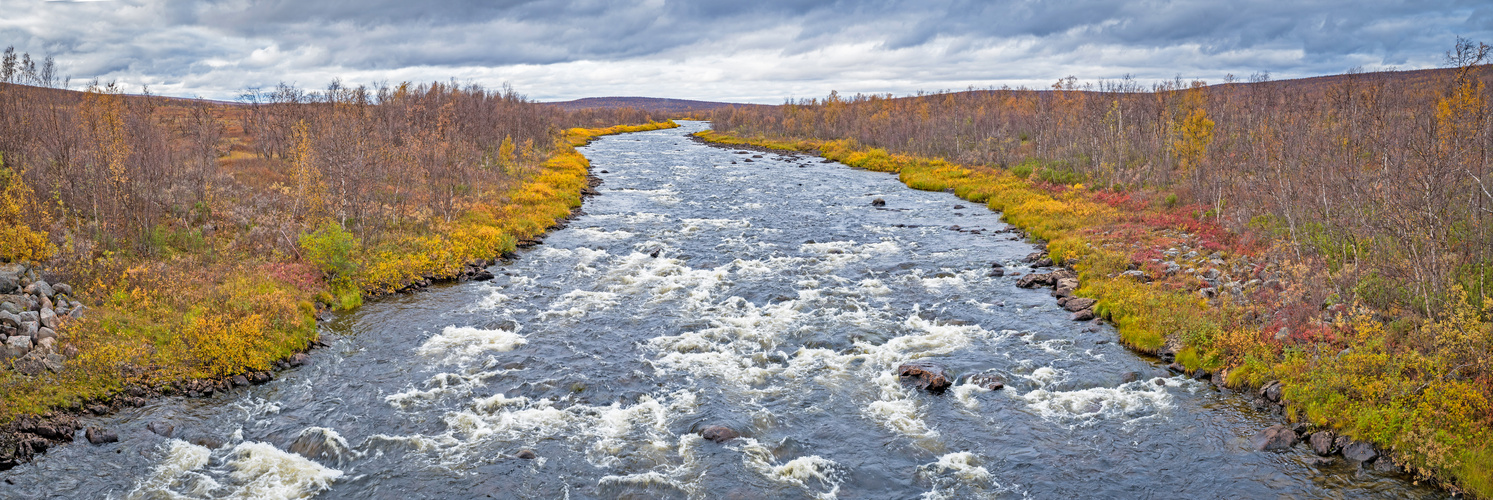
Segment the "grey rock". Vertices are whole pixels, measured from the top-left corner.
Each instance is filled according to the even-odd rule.
[[[1350,461],[1362,463],[1371,461],[1379,456],[1378,451],[1369,443],[1355,440],[1343,447],[1341,451],[1344,457]]]
[[[96,427],[89,427],[85,432],[85,436],[90,443],[96,445],[100,445],[119,441],[117,434],[111,431]]]
[[[537,458],[537,455],[531,450],[520,450],[516,455],[516,458],[528,460],[532,460]]]
[[[1217,290],[1212,287],[1205,287],[1200,289],[1199,289],[1197,293],[1200,298],[1209,299],[1213,298],[1217,296]]]
[[[1090,298],[1074,297],[1076,298],[1071,298],[1062,306],[1067,310],[1071,312],[1076,312],[1092,308],[1097,302],[1095,299]]]
[[[1122,373],[1121,380],[1122,383],[1126,383],[1135,382],[1139,380],[1141,376],[1141,372],[1131,371],[1123,374]]]
[[[65,368],[65,358],[61,354],[53,353],[48,353],[41,359],[41,363],[49,370],[55,373],[60,372]]]
[[[0,274],[0,294],[7,294],[15,291],[18,287],[19,283],[14,277]]]
[[[1148,281],[1148,277],[1145,275],[1144,271],[1138,270],[1130,270],[1120,273],[1120,276],[1125,277],[1132,278],[1138,280],[1144,281]]]
[[[303,366],[309,362],[309,356],[304,353],[297,353],[289,357],[288,361],[291,366]]]
[[[31,356],[26,356],[14,362],[13,366],[16,372],[29,376],[36,376],[46,371],[46,367],[41,360]]]
[[[876,207],[884,207],[886,204],[885,200],[881,198],[876,198],[871,201],[871,206]]]
[[[51,286],[55,293],[60,294],[71,296],[73,293],[71,286],[65,283],[59,283]]]
[[[41,280],[37,280],[26,286],[24,292],[31,295],[39,297],[50,297],[56,293],[51,286],[45,281]]]
[[[1090,321],[1096,318],[1092,310],[1093,309],[1085,309],[1074,313],[1069,317],[1073,321]]]
[[[27,355],[30,351],[33,345],[31,337],[23,335],[16,335],[7,338],[4,345],[4,357],[9,358],[18,358]]]
[[[1283,385],[1279,383],[1277,383],[1264,392],[1264,396],[1270,401],[1279,403],[1281,401]]]
[[[9,326],[17,329],[20,325],[21,320],[17,315],[9,311],[0,311],[0,326]]]
[[[1053,286],[1058,278],[1051,272],[1046,274],[1028,274],[1018,279],[1016,286],[1020,288],[1027,288],[1046,287]]]
[[[1282,452],[1288,450],[1296,444],[1298,440],[1297,435],[1284,425],[1275,425],[1261,431],[1253,438],[1252,444],[1256,450],[1263,451]]]
[[[1283,327],[1274,334],[1275,340],[1280,341],[1284,341],[1290,338],[1291,332],[1290,327]]]
[[[21,322],[39,322],[39,312],[27,310],[16,314]]]
[[[34,336],[38,334],[40,329],[38,323],[34,321],[23,321],[18,329],[18,333],[23,336]]]
[[[0,303],[0,310],[13,315],[21,312],[25,309],[21,307],[16,303],[9,300]]]
[[[1319,431],[1311,435],[1308,441],[1312,449],[1317,455],[1324,456],[1329,456],[1334,454],[1339,450],[1334,442],[1336,438],[1335,434],[1330,431]]]
[[[33,351],[38,351],[53,352],[56,342],[55,337],[41,338],[37,338],[33,337]]]
[[[1169,275],[1173,275],[1181,271],[1181,266],[1177,263],[1173,261],[1165,261],[1163,263],[1165,272]]]
[[[39,314],[39,321],[42,326],[55,330],[59,327],[59,320],[54,310],[50,308],[43,308]]]
[[[1340,451],[1353,441],[1352,439],[1346,436],[1336,436],[1333,443],[1334,448]]]

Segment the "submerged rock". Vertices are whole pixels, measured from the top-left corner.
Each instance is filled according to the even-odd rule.
[[[920,389],[939,395],[952,385],[952,379],[945,368],[936,364],[919,361],[915,361],[898,366],[898,373],[903,381],[911,381]]]
[[[152,432],[163,437],[170,438],[174,437],[175,431],[174,425],[163,421],[155,421],[147,424],[147,429]]]
[[[1288,450],[1296,444],[1298,440],[1296,433],[1284,425],[1275,425],[1260,431],[1253,439],[1253,445],[1256,450],[1263,451],[1279,452]]]
[[[735,430],[728,427],[717,425],[711,425],[701,429],[699,433],[702,437],[713,442],[719,443],[723,443],[740,437],[740,433]]]
[[[516,458],[527,460],[532,460],[537,458],[536,453],[531,450],[521,450],[516,454]]]

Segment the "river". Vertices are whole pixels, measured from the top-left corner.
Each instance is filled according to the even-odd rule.
[[[579,216],[515,260],[492,267],[496,280],[436,286],[428,291],[374,301],[323,326],[328,347],[311,352],[309,365],[281,373],[274,382],[198,399],[168,398],[85,422],[117,431],[122,441],[95,447],[81,439],[1,475],[0,496],[11,498],[925,498],[1445,498],[1446,492],[1345,463],[1317,466],[1305,445],[1282,454],[1253,451],[1249,438],[1278,420],[1241,397],[1167,372],[1118,345],[1112,327],[1071,321],[1046,292],[1013,286],[1033,246],[1006,232],[998,214],[947,194],[909,190],[892,175],[857,170],[811,157],[737,152],[696,144],[686,136],[708,124],[684,121],[678,129],[604,137],[581,149],[604,182]],[[894,368],[914,358],[934,361],[959,374],[987,373],[1004,379],[1006,388],[992,391],[965,383],[937,396],[898,383]],[[743,436],[720,444],[700,437],[701,428],[727,426]],[[173,426],[170,439],[146,428],[156,422]],[[989,277],[992,261],[1007,265],[1007,277]],[[1121,382],[1127,372],[1140,372],[1140,381]],[[314,460],[289,452],[293,443]]]

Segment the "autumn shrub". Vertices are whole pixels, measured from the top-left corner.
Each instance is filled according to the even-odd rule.
[[[356,238],[335,221],[327,220],[313,231],[300,236],[299,243],[304,252],[304,258],[316,266],[331,279],[345,279],[358,269],[357,254],[360,245]]]

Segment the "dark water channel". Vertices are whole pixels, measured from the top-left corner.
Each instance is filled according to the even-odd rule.
[[[79,443],[54,449],[35,463],[1,473],[0,497],[142,498],[1021,498],[1439,498],[1446,493],[1345,464],[1313,466],[1305,446],[1284,454],[1253,452],[1248,438],[1276,420],[1254,411],[1245,399],[1167,373],[1116,345],[1112,328],[1070,321],[1044,290],[1017,289],[1014,276],[987,277],[994,260],[1021,274],[1031,246],[1003,232],[999,215],[946,194],[908,190],[890,175],[770,154],[757,158],[692,143],[685,136],[706,124],[689,121],[680,129],[604,137],[583,150],[604,182],[581,216],[512,263],[494,266],[495,281],[453,285],[373,303],[326,326],[327,348],[311,353],[311,363],[270,383],[206,399],[168,399],[89,423],[118,431],[122,442],[100,446]],[[937,361],[959,374],[990,372],[1006,379],[1006,389],[991,392],[965,384],[937,397],[899,385],[892,369],[912,358]],[[718,445],[695,434],[708,424],[732,427],[745,437]],[[145,428],[155,421],[174,425],[170,440]],[[315,460],[287,452],[297,441]],[[1139,382],[1120,382],[1131,370],[1145,374]]]

